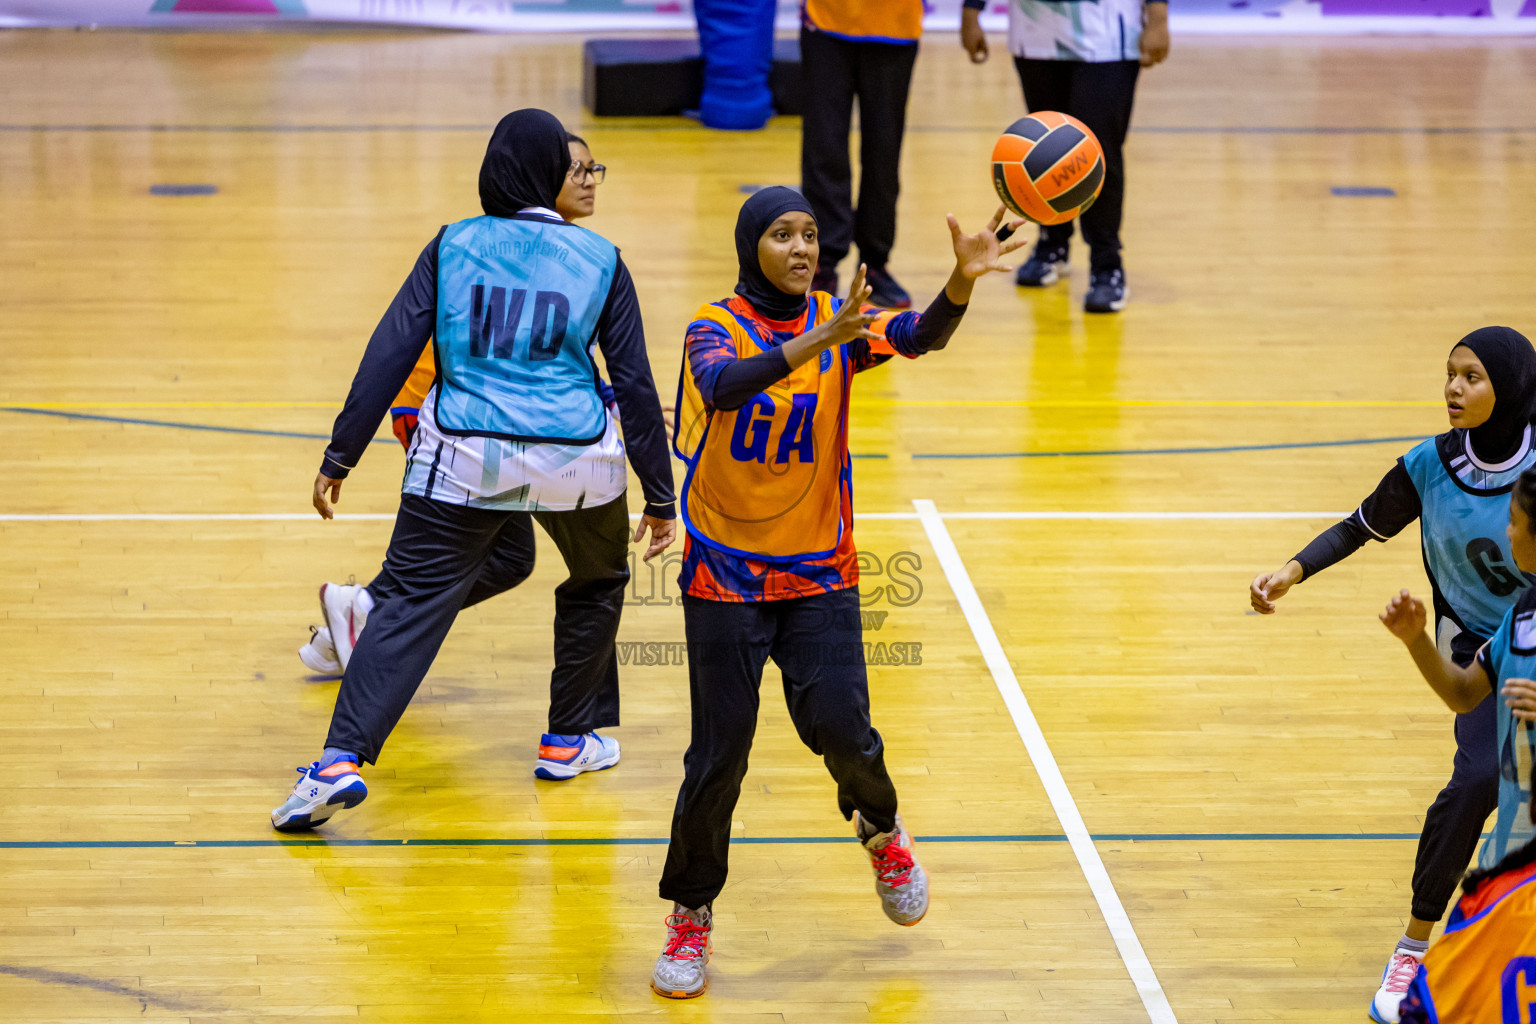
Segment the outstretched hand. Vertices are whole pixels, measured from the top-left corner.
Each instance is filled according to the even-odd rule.
[[[866,284],[866,266],[861,263],[851,283],[848,297],[825,326],[826,347],[832,347],[858,339],[872,339],[876,336],[868,329],[878,316],[880,311],[865,312],[864,307],[872,293],[872,288]]]
[[[1411,596],[1408,590],[1404,589],[1390,601],[1385,610],[1379,617],[1391,633],[1407,645],[1411,643],[1424,633],[1427,623],[1427,614],[1423,602]]]
[[[1001,263],[1002,258],[1025,245],[1028,238],[1014,234],[1005,241],[999,241],[998,233],[1004,222],[1006,208],[1001,204],[985,228],[973,235],[964,234],[955,216],[951,213],[947,216],[958,273],[965,278],[974,280],[990,272],[1010,272],[1014,267]],[[1007,232],[1015,232],[1025,222],[1021,219],[1009,222]]]

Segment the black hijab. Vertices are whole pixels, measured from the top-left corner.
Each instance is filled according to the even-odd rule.
[[[484,213],[498,217],[511,217],[524,208],[535,206],[553,209],[571,164],[565,129],[552,114],[538,109],[526,108],[507,114],[497,125],[489,142],[479,175],[479,193]]]
[[[1470,349],[1484,366],[1495,395],[1495,404],[1488,422],[1469,431],[1473,450],[1484,461],[1497,464],[1517,454],[1526,427],[1536,416],[1536,350],[1525,336],[1509,327],[1491,326],[1481,328],[1465,336],[1455,347],[1464,346]]]
[[[807,199],[797,190],[783,186],[771,186],[754,193],[741,207],[735,231],[735,243],[739,265],[739,276],[735,292],[747,299],[758,312],[770,319],[782,321],[794,320],[806,309],[807,301],[805,294],[786,293],[770,282],[763,273],[758,255],[758,244],[762,236],[775,221],[787,213],[798,211],[814,214]]]

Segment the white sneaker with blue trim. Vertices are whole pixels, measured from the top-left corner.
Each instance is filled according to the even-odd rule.
[[[541,735],[538,760],[534,773],[536,777],[548,780],[567,780],[585,772],[604,770],[618,764],[620,760],[620,748],[618,740],[592,732],[581,736],[579,745],[570,742],[571,737],[549,734]]]
[[[326,822],[340,809],[349,809],[361,803],[367,797],[367,788],[355,763],[341,760],[321,770],[318,761],[296,769],[301,776],[288,799],[270,814],[274,829],[286,832],[305,831]]]

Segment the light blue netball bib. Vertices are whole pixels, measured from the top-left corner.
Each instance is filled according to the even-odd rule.
[[[1488,645],[1488,659],[1497,677],[1493,682],[1498,723],[1499,795],[1494,828],[1479,852],[1479,865],[1485,868],[1495,866],[1508,852],[1531,840],[1536,833],[1530,821],[1531,776],[1536,737],[1529,724],[1515,718],[1498,693],[1503,681],[1516,678],[1536,679],[1536,608],[1528,607],[1536,602],[1526,599],[1508,613]]]
[[[449,434],[484,436],[524,442],[586,445],[597,442],[604,434],[607,414],[596,387],[596,369],[589,350],[617,268],[617,248],[593,232],[561,223],[481,216],[447,226],[439,246],[436,342],[440,372],[435,417],[438,428]]]
[[[1404,465],[1422,501],[1421,529],[1424,560],[1433,584],[1467,629],[1478,636],[1489,637],[1508,611],[1533,583],[1506,554],[1510,491],[1519,474],[1536,462],[1536,452],[1526,449],[1514,464],[1493,470],[1477,466],[1465,452],[1457,455],[1448,467],[1433,438],[1413,448],[1404,458]]]

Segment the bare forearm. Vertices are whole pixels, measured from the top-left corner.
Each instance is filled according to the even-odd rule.
[[[1442,656],[1426,632],[1421,632],[1408,646],[1409,652],[1421,674],[1431,687],[1450,709],[1458,713],[1471,712],[1487,694],[1486,680],[1482,679],[1482,669],[1461,667]]]
[[[966,306],[969,302],[974,288],[974,279],[966,277],[958,266],[953,271],[945,287],[945,293],[951,302],[958,306]]]

